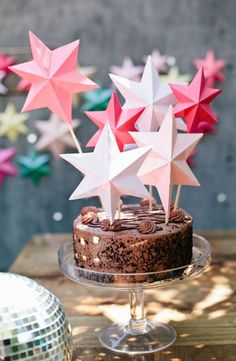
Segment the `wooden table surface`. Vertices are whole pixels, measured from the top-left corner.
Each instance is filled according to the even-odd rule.
[[[178,336],[177,341],[170,347],[164,351],[143,357],[131,358],[110,352],[105,349],[99,344],[98,337],[99,330],[105,326],[114,322],[128,321],[129,317],[128,294],[122,291],[116,292],[106,289],[87,287],[72,282],[60,274],[57,263],[57,250],[60,244],[70,239],[72,235],[64,234],[55,235],[50,234],[35,236],[22,251],[9,271],[24,275],[34,279],[46,287],[61,299],[69,316],[75,338],[75,347],[74,360],[81,361],[132,360],[142,361],[146,360],[171,361],[236,361],[236,231],[228,231],[226,232],[209,232],[204,234],[213,246],[213,256],[211,265],[205,273],[197,279],[184,281],[166,288],[150,290],[145,292],[145,306],[148,318],[169,323],[176,329]]]

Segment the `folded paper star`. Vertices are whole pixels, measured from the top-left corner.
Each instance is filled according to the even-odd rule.
[[[174,185],[187,185],[198,186],[199,184],[186,162],[187,159],[202,136],[202,134],[191,134],[177,133],[176,123],[173,114],[173,109],[170,105],[159,131],[160,132],[132,133],[132,136],[136,142],[140,147],[148,145],[152,145],[152,149],[148,156],[139,170],[138,175],[144,184],[156,186],[166,213],[167,217],[169,217],[170,205],[171,205],[172,191]]]
[[[110,71],[114,74],[128,79],[131,80],[139,80],[144,68],[143,66],[135,66],[130,57],[125,57],[123,61],[123,63],[121,67],[116,66],[114,65],[110,67]]]
[[[41,134],[41,137],[35,146],[36,150],[40,151],[47,150],[51,152],[55,158],[59,157],[60,153],[64,152],[66,148],[75,148],[75,145],[68,128],[66,124],[59,119],[54,113],[51,113],[50,118],[46,121],[36,121],[35,125]],[[75,129],[79,126],[80,123],[78,119],[72,119],[72,128]]]
[[[124,109],[137,108],[145,108],[136,124],[139,131],[156,131],[160,126],[164,116],[170,104],[174,104],[175,98],[168,84],[161,83],[159,76],[153,64],[151,56],[149,56],[140,82],[136,82],[111,74],[110,77],[125,99]]]
[[[28,114],[17,113],[15,107],[12,103],[8,103],[5,109],[4,113],[0,113],[0,136],[4,136],[8,138],[11,142],[16,142],[20,134],[25,134],[29,131],[25,123],[29,118]]]
[[[151,53],[152,61],[156,69],[159,73],[167,73],[168,69],[167,62],[168,60],[168,56],[166,55],[161,55],[159,51],[154,49]],[[149,56],[144,56],[143,59],[143,60],[146,64],[148,57]]]
[[[5,75],[8,75],[10,72],[9,66],[10,66],[14,64],[15,64],[15,58],[12,56],[8,56],[4,53],[3,53],[1,54],[0,55],[0,71],[3,71]]]
[[[73,154],[65,154],[60,156],[70,163],[80,171],[85,174],[84,178],[71,196],[71,200],[88,197],[99,196],[104,210],[107,214],[111,222],[113,222],[117,206],[121,195],[131,195],[139,197],[149,197],[148,192],[137,176],[138,171],[150,150],[150,147],[145,147],[124,152],[120,152],[112,132],[108,123],[107,123],[103,130],[95,148],[93,153]]]
[[[18,172],[15,166],[12,164],[13,158],[16,154],[16,149],[11,147],[7,148],[0,148],[0,185],[1,187],[4,181],[7,176],[15,176],[19,173]]]
[[[28,80],[24,79],[21,79],[18,83],[16,89],[17,91],[22,92],[30,90],[31,86],[31,84]]]
[[[171,67],[168,73],[169,74],[161,75],[160,77],[161,81],[167,83],[187,83],[191,80],[192,76],[189,74],[180,74],[177,66],[172,66],[174,67]]]
[[[90,140],[87,145],[87,147],[94,147],[96,144],[99,138],[106,123],[108,122],[115,137],[118,146],[121,152],[123,150],[125,145],[134,143],[134,141],[130,135],[128,131],[137,131],[135,124],[137,120],[142,113],[144,108],[122,109],[117,96],[114,91],[107,108],[105,111],[85,112],[85,113],[99,128],[98,130]]]
[[[31,178],[34,184],[38,185],[42,177],[49,175],[51,172],[49,165],[50,160],[50,156],[48,155],[41,155],[34,151],[30,151],[28,155],[26,156],[18,156],[17,161],[21,168],[20,176],[25,178],[26,177]]]
[[[112,89],[106,88],[99,88],[87,93],[83,94],[84,103],[81,107],[81,111],[101,111],[106,109],[112,94]]]
[[[8,92],[8,91],[7,87],[3,84],[2,85],[2,81],[5,79],[6,73],[4,71],[0,71],[0,94],[7,94]]]
[[[207,84],[210,88],[215,86],[215,82],[224,82],[225,78],[224,74],[222,72],[226,64],[226,62],[222,59],[217,59],[215,58],[215,54],[213,50],[208,50],[207,54],[205,59],[195,59],[193,63],[197,69],[199,69],[203,68],[206,79]]]
[[[217,122],[217,119],[210,106],[210,102],[218,95],[220,94],[221,90],[219,89],[214,89],[207,87],[204,74],[203,69],[200,69],[192,81],[189,85],[184,85],[170,84],[172,90],[178,102],[174,109],[175,116],[184,118],[186,122],[188,132],[197,132],[198,124],[202,122],[213,123]]]
[[[71,124],[72,120],[72,94],[97,88],[99,86],[87,78],[77,71],[77,57],[79,45],[79,41],[75,41],[52,51],[31,32],[29,34],[33,59],[32,61],[10,67],[10,69],[23,78],[27,80],[32,84],[22,111],[26,111],[46,107],[56,114],[67,123]]]

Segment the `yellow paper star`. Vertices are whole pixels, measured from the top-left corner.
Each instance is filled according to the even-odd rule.
[[[11,103],[8,103],[5,109],[4,113],[0,113],[0,136],[4,136],[8,138],[11,142],[16,142],[20,134],[25,134],[28,132],[28,128],[25,124],[25,123],[29,118],[30,117],[26,114],[22,113],[17,113],[15,106]]]
[[[174,67],[171,67],[168,74],[164,75],[160,75],[161,82],[170,83],[189,83],[192,78],[193,77],[189,74],[180,74],[177,66],[172,66]]]

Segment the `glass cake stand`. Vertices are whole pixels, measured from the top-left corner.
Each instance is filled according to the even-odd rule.
[[[176,282],[198,276],[208,267],[211,257],[211,247],[207,240],[196,234],[193,235],[193,256],[190,264],[177,268],[163,271],[144,273],[130,273],[124,274],[99,272],[77,267],[74,260],[73,245],[70,241],[64,244],[59,248],[58,255],[59,265],[62,273],[70,279],[78,283],[90,286],[101,287],[106,287],[115,290],[129,291],[130,305],[130,313],[131,317],[128,325],[119,324],[115,324],[106,328],[100,333],[99,340],[103,346],[113,351],[131,355],[146,354],[162,350],[170,346],[176,340],[176,331],[169,325],[164,324],[147,320],[144,312],[144,297],[143,293],[145,289],[150,289],[160,287],[167,286]]]

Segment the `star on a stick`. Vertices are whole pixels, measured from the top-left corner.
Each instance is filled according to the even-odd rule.
[[[132,133],[132,136],[136,142],[140,147],[148,145],[152,145],[152,149],[140,169],[138,175],[144,184],[156,186],[168,219],[169,216],[172,194],[173,185],[185,185],[198,186],[199,184],[197,180],[187,164],[187,159],[202,136],[202,134],[187,134],[177,133],[176,123],[173,114],[173,109],[170,105],[159,131],[160,132]]]
[[[31,83],[31,87],[22,110],[25,111],[46,107],[56,114],[67,123],[71,124],[72,120],[72,94],[97,88],[99,86],[81,74],[77,69],[77,57],[79,45],[79,41],[75,41],[64,46],[58,48],[54,50],[50,50],[44,43],[31,32],[29,34],[33,59],[34,60],[10,67],[10,69],[23,78]]]
[[[118,97],[114,91],[107,108],[105,111],[85,112],[85,113],[99,128],[98,130],[90,140],[87,145],[87,147],[94,147],[96,144],[99,138],[106,123],[108,122],[115,137],[118,146],[121,152],[123,150],[125,145],[134,143],[134,141],[130,135],[128,131],[136,131],[135,124],[137,120],[142,113],[144,108],[132,109],[122,109]]]
[[[218,95],[220,94],[221,90],[219,89],[214,89],[207,87],[204,74],[203,69],[200,69],[193,79],[189,85],[185,85],[169,84],[178,102],[174,109],[175,116],[184,118],[186,122],[188,132],[197,132],[198,124],[202,122],[215,123],[218,121],[210,106],[210,102]]]
[[[50,156],[46,154],[41,155],[34,151],[30,151],[28,155],[24,156],[18,156],[17,161],[21,168],[20,176],[24,178],[26,177],[31,178],[34,184],[38,185],[42,177],[49,175],[51,172],[49,165],[50,160]]]
[[[0,136],[4,136],[8,138],[11,142],[16,142],[20,134],[25,134],[28,132],[28,128],[25,124],[25,123],[29,118],[28,114],[17,113],[15,106],[11,103],[8,103],[5,109],[4,113],[0,113]]]
[[[113,65],[110,67],[110,71],[114,74],[120,76],[121,76],[130,80],[139,80],[144,68],[144,67],[139,65],[139,66],[134,65],[133,61],[129,57],[125,57],[123,60],[122,66],[120,67]]]
[[[40,140],[36,143],[35,147],[37,151],[47,150],[51,152],[55,158],[59,157],[60,153],[64,152],[66,148],[70,147],[71,148],[75,148],[74,142],[70,135],[69,130],[66,124],[59,119],[54,113],[52,113],[47,121],[36,121],[35,125],[38,130],[41,134]],[[75,129],[79,126],[80,123],[78,119],[72,119],[72,128]]]
[[[215,86],[215,82],[224,82],[225,78],[224,73],[223,75],[223,70],[226,64],[226,62],[222,59],[217,59],[215,58],[215,54],[213,50],[209,50],[206,55],[206,59],[195,59],[193,63],[197,69],[199,69],[203,68],[206,79],[206,82],[209,87],[213,87]]]
[[[138,120],[136,124],[139,131],[156,131],[160,126],[168,107],[175,102],[175,98],[168,84],[162,83],[152,61],[151,55],[149,56],[140,82],[136,82],[111,74],[110,77],[125,99],[124,109],[137,108],[145,108]]]
[[[138,171],[150,150],[150,147],[145,147],[124,152],[120,152],[112,132],[108,123],[107,123],[103,130],[95,148],[93,153],[73,154],[65,154],[60,156],[70,163],[76,168],[82,172],[85,176],[82,181],[70,197],[71,200],[95,196],[99,196],[104,210],[107,214],[111,222],[113,222],[120,195],[131,195],[144,198],[149,196],[148,192],[137,176]]]
[[[16,149],[12,147],[8,147],[10,148],[0,148],[0,185],[1,187],[4,181],[7,176],[15,176],[18,174],[18,170],[17,169],[12,163],[13,158],[16,154]]]

